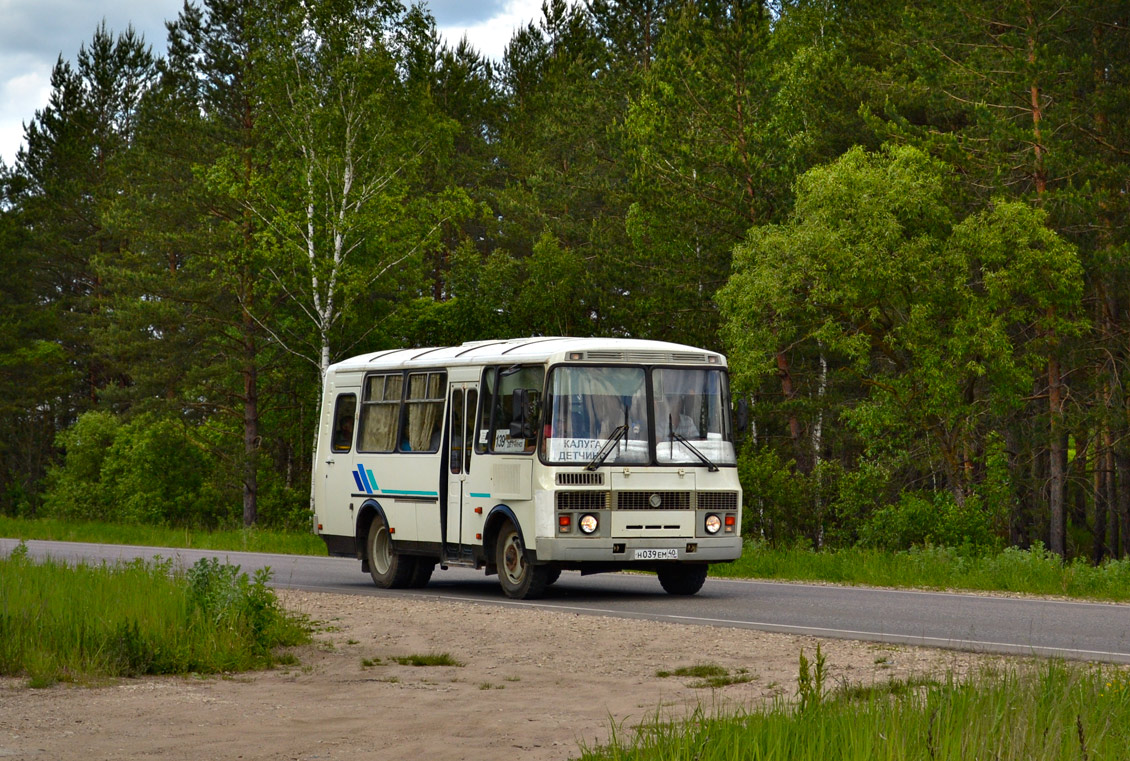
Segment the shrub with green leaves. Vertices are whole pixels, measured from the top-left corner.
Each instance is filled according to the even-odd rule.
[[[958,504],[949,492],[920,493],[916,492],[904,492],[897,503],[877,509],[864,524],[860,533],[861,544],[891,551],[904,550],[914,546],[937,545],[969,549],[977,553],[999,549],[1000,541],[994,534],[992,515],[982,508],[979,498],[971,494],[963,504]]]
[[[221,506],[227,501],[205,477],[216,469],[212,456],[192,438],[182,424],[170,418],[153,415],[142,415],[125,422],[109,413],[93,411],[81,416],[72,427],[59,435],[58,443],[65,453],[62,463],[49,471],[43,513],[50,517],[137,523],[161,523],[171,525],[216,525],[226,522]]]
[[[264,569],[250,578],[238,568],[213,559],[200,561],[188,571],[174,569],[168,561],[136,562],[114,565],[68,565],[53,561],[33,563],[20,551],[0,561],[0,646],[0,674],[26,676],[33,685],[155,674],[214,673],[271,667],[277,648],[309,641],[309,627],[305,620],[285,612],[266,583],[270,572]]]

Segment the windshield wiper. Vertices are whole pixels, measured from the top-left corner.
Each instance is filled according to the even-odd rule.
[[[688,449],[704,463],[708,466],[708,472],[716,472],[720,469],[713,462],[693,446],[687,438],[680,434],[672,430],[671,435],[673,439],[678,441]]]
[[[619,441],[627,434],[628,426],[625,424],[619,426],[613,431],[590,463],[586,466],[585,470],[589,471],[593,471],[603,463],[611,453]]]

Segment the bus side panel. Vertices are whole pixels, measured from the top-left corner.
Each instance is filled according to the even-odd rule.
[[[373,483],[368,483],[372,495],[379,500],[393,530],[393,541],[440,543],[439,495],[440,453],[425,453],[360,454],[357,458],[357,465],[365,468]]]
[[[316,520],[322,525],[321,534],[350,538],[354,537],[355,510],[350,509],[351,505],[360,501],[353,496],[357,490],[353,473],[354,467],[354,457],[353,448],[346,452],[334,452],[331,448],[333,417],[337,400],[341,395],[350,394],[360,396],[360,375],[334,377],[331,373],[327,378],[318,430],[312,488],[315,506]]]

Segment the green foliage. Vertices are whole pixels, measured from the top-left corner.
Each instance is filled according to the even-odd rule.
[[[861,761],[962,759],[991,757],[1013,761],[1121,757],[1130,739],[1130,696],[1124,688],[1125,674],[1116,668],[1049,663],[1035,668],[1019,666],[975,674],[963,681],[952,675],[940,683],[926,683],[914,690],[855,690],[849,685],[815,702],[815,679],[810,670],[810,702],[795,706],[780,701],[766,708],[731,713],[720,710],[709,716],[700,708],[685,722],[669,723],[658,716],[623,735],[615,726],[608,747],[583,750],[584,761],[644,759],[682,759],[785,758],[803,761],[832,758]]]
[[[155,61],[138,35],[99,28],[71,61],[59,58],[46,107],[28,118],[25,147],[0,184],[0,513],[35,515],[47,489],[47,514],[213,525],[232,522],[241,496],[243,522],[303,526],[321,368],[360,351],[549,333],[637,336],[728,348],[736,389],[753,404],[758,436],[741,464],[749,498],[745,530],[776,542],[848,547],[864,535],[890,546],[940,535],[984,545],[984,532],[1021,544],[1064,532],[1080,556],[1124,555],[1130,531],[1125,494],[1130,480],[1128,302],[1130,90],[1124,63],[1130,29],[1123,4],[944,2],[718,3],[657,0],[546,2],[539,19],[516,32],[497,66],[464,44],[444,45],[426,8],[383,0],[274,1],[251,5],[210,0],[185,6],[169,27],[167,55]],[[1050,471],[1066,431],[1089,448],[1065,480]],[[1067,496],[1066,526],[1050,524]],[[1049,408],[1052,388],[1064,391],[1062,408]]]
[[[39,687],[58,681],[91,681],[99,678],[159,674],[211,673],[270,667],[277,647],[308,641],[308,624],[282,610],[266,583],[269,572],[259,572],[251,581],[235,567],[204,559],[187,572],[174,571],[167,562],[138,562],[114,566],[65,565],[49,561],[36,565],[17,552],[0,561],[0,586],[7,591],[0,601],[0,674],[24,676]]]
[[[960,220],[952,175],[943,163],[912,147],[887,146],[875,155],[853,148],[831,165],[811,170],[798,179],[796,205],[788,223],[751,229],[745,244],[735,249],[734,275],[718,295],[739,388],[762,389],[781,372],[782,356],[790,355],[798,373],[818,359],[838,366],[819,389],[820,397],[839,401],[837,418],[856,435],[855,461],[845,458],[848,471],[867,461],[892,474],[942,475],[953,501],[966,507],[943,542],[960,541],[960,525],[972,532],[968,540],[983,545],[987,531],[971,524],[976,509],[974,471],[986,472],[986,453],[993,452],[993,498],[1003,500],[1001,441],[993,436],[994,425],[1022,408],[1054,345],[1048,338],[1076,335],[1086,326],[1081,317],[1082,271],[1076,249],[1046,227],[1047,215],[1022,203],[1003,201]],[[909,502],[902,511],[910,522],[897,529],[889,518],[870,542],[922,541],[939,527],[922,524],[927,513]],[[775,415],[795,417],[804,410],[780,404]],[[997,512],[984,514],[986,524],[993,524]]]
[[[992,517],[975,494],[959,504],[951,494],[945,492],[929,493],[902,492],[897,503],[879,508],[870,515],[860,528],[860,545],[894,551],[931,545],[962,548],[968,552],[984,553],[1000,549],[1000,538],[995,535]]]
[[[44,505],[44,515],[60,518],[138,523],[161,523],[169,525],[217,525],[231,520],[230,513],[224,514],[222,493],[205,480],[214,467],[210,457],[180,422],[146,414],[125,422],[105,412],[93,411],[83,415],[74,426],[60,435],[59,445],[65,452],[63,462],[50,471]]]
[[[799,713],[804,714],[819,710],[825,698],[827,672],[826,657],[822,651],[820,643],[817,643],[814,662],[810,662],[802,649],[799,654],[799,661],[797,683],[797,705]]]

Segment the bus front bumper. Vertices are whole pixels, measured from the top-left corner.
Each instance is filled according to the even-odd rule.
[[[740,536],[729,537],[654,538],[633,537],[629,538],[569,537],[538,538],[536,544],[536,561],[541,562],[593,562],[653,565],[657,562],[725,562],[734,560],[741,556],[742,540]]]

